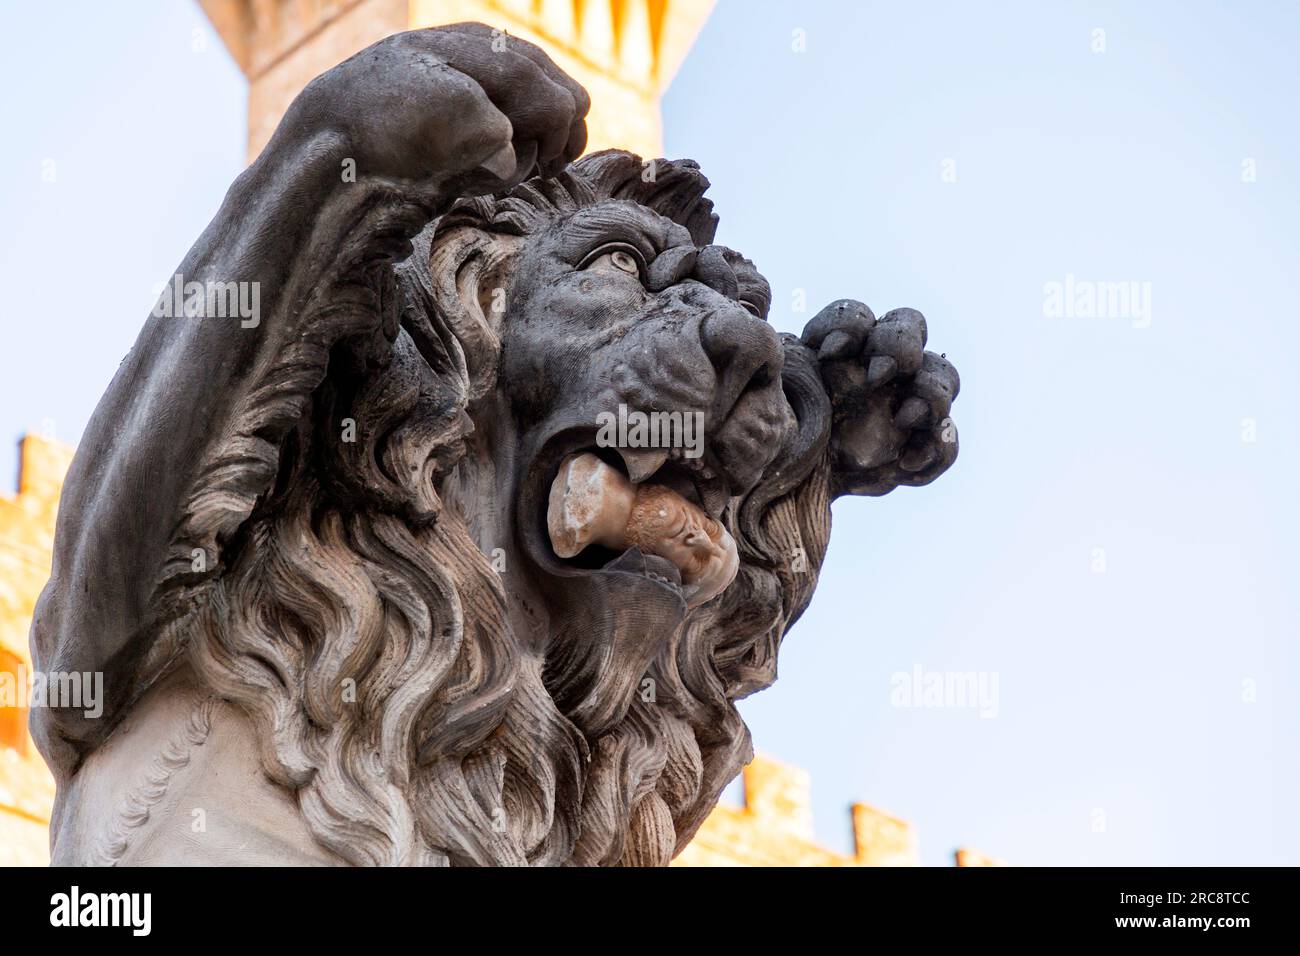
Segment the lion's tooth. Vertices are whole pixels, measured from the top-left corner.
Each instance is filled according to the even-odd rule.
[[[562,558],[574,557],[592,543],[621,548],[636,489],[622,474],[590,452],[571,456],[562,462],[549,494],[547,520],[548,533],[555,553]]]
[[[619,449],[620,454],[627,468],[629,479],[635,484],[639,484],[651,476],[662,467],[669,457],[670,453],[668,449],[641,450],[637,449]]]

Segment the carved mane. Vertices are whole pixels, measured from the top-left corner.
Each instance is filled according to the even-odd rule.
[[[551,662],[524,653],[510,626],[500,576],[471,538],[460,510],[444,508],[436,489],[465,452],[463,411],[490,388],[499,338],[488,324],[473,325],[448,297],[458,294],[453,264],[464,262],[464,230],[522,236],[585,204],[612,197],[645,203],[691,226],[698,242],[708,242],[717,221],[695,164],[658,164],[653,182],[642,181],[643,162],[628,153],[604,153],[575,165],[555,180],[531,180],[500,199],[463,200],[421,236],[400,280],[405,306],[391,364],[356,375],[333,373],[317,398],[313,422],[286,445],[279,496],[270,500],[246,531],[246,544],[204,614],[189,658],[214,691],[242,706],[256,724],[268,774],[297,793],[303,814],[319,841],[341,857],[357,863],[523,864],[665,862],[692,834],[750,752],[749,737],[732,701],[772,682],[779,639],[811,593],[829,529],[825,480],[813,480],[804,498],[763,486],[729,517],[746,559],[735,587],[693,619],[651,669],[657,695],[653,707],[639,697],[614,731],[589,742],[555,703],[543,677]],[[436,343],[456,402],[441,415],[402,378],[401,358],[414,356],[416,337]],[[353,445],[334,439],[341,409],[355,416],[361,440]],[[805,473],[817,464],[817,447],[802,449]],[[326,463],[324,483],[313,478],[312,463]],[[814,377],[807,394],[822,395]]]
[[[827,400],[806,351],[787,341],[786,393],[801,423],[797,440],[780,467],[722,516],[739,545],[742,567],[730,590],[692,615],[650,666],[654,701],[638,697],[609,729],[589,740],[573,717],[601,693],[600,683],[569,686],[566,674],[581,664],[559,652],[548,659],[513,632],[502,580],[471,534],[462,507],[448,507],[443,484],[458,468],[487,469],[469,436],[476,405],[494,385],[500,347],[496,320],[460,291],[465,270],[503,270],[502,237],[522,237],[592,203],[612,199],[643,204],[688,229],[698,245],[710,242],[717,223],[699,167],[609,151],[581,160],[551,179],[531,179],[502,197],[461,200],[414,238],[414,252],[394,270],[355,250],[343,284],[318,301],[312,332],[258,365],[254,386],[240,396],[225,438],[200,466],[152,601],[155,639],[122,665],[134,700],[169,668],[185,660],[212,692],[242,708],[255,727],[264,770],[296,795],[305,821],[320,844],[350,863],[416,865],[665,863],[692,835],[752,750],[734,701],[773,682],[778,644],[812,593],[830,529],[825,453],[830,421]],[[338,425],[346,417],[354,421],[357,441],[342,440]],[[194,571],[195,553],[214,556],[210,566]]]

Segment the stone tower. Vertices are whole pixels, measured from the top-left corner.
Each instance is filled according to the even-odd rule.
[[[248,116],[248,156],[251,161],[266,143],[291,100],[311,78],[384,36],[409,29],[466,21],[482,22],[540,46],[592,95],[592,107],[588,118],[589,150],[618,146],[648,157],[662,155],[661,97],[711,11],[714,0],[201,0],[202,6],[249,83]]]

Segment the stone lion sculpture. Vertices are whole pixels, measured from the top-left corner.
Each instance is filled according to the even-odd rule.
[[[774,682],[779,642],[810,600],[829,536],[832,499],[931,482],[958,454],[948,408],[959,387],[953,366],[925,349],[926,322],[908,308],[878,318],[855,301],[833,302],[795,339],[768,325],[769,286],[747,258],[712,243],[717,221],[698,165],[608,151],[582,157],[588,95],[534,47],[473,24],[393,35],[314,80],[293,103],[265,151],[240,177],[177,273],[177,288],[208,290],[207,307],[150,317],[97,408],[65,483],[52,574],[35,614],[31,643],[38,670],[104,673],[103,717],[68,708],[33,711],[33,732],[58,781],[52,860],[62,864],[664,865],[686,844],[753,751],[735,701]],[[616,413],[702,421],[698,445],[599,440],[600,424]],[[211,314],[211,288],[252,283],[259,314],[241,319]]]

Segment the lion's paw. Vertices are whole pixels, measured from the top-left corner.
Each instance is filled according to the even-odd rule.
[[[809,322],[802,335],[802,343],[817,353],[823,380],[834,408],[831,448],[836,494],[882,495],[900,485],[926,485],[953,464],[958,452],[957,432],[949,413],[961,385],[957,370],[944,356],[925,350],[928,335],[925,317],[915,309],[895,309],[878,320],[867,306],[852,300],[838,300],[825,308]]]

